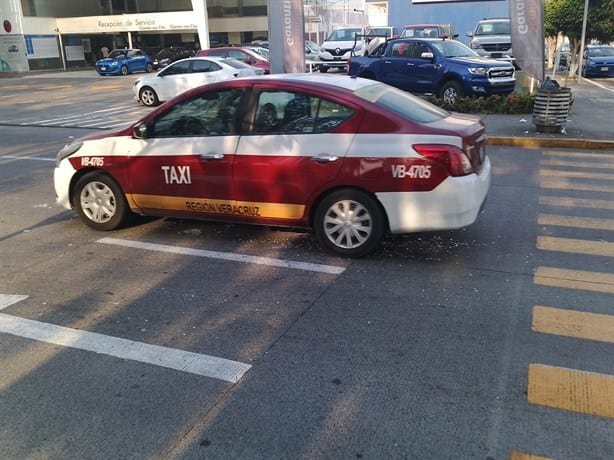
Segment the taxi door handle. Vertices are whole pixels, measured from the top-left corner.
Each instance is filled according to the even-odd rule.
[[[224,154],[218,153],[213,153],[209,154],[201,154],[199,155],[201,159],[208,160],[217,160],[222,159],[224,158]]]
[[[326,155],[320,155],[312,157],[311,159],[319,163],[328,163],[333,162],[338,160],[338,157],[333,155],[329,155],[325,154]]]

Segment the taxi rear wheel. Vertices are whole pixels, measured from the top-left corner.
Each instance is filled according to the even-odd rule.
[[[74,187],[73,198],[74,209],[86,225],[96,230],[104,231],[113,230],[125,225],[131,213],[124,195],[118,184],[106,174],[98,172],[91,172],[79,179]]]
[[[355,190],[346,189],[336,191],[324,198],[317,208],[314,220],[314,231],[318,240],[325,248],[339,254],[351,257],[361,257],[371,252],[379,246],[384,233],[384,219],[382,210],[375,200],[365,193]]]
[[[154,106],[159,104],[159,100],[156,93],[152,88],[148,87],[143,87],[139,93],[139,99],[144,105],[149,107]]]

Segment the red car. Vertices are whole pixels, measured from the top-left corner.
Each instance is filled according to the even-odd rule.
[[[202,50],[197,53],[197,56],[212,56],[229,57],[243,62],[252,66],[260,68],[264,70],[265,74],[270,74],[270,64],[268,60],[260,54],[248,48],[236,47],[219,47],[215,48]]]
[[[86,224],[95,230],[113,230],[125,224],[131,214],[184,217],[311,229],[324,247],[344,256],[363,256],[376,248],[386,233],[402,233],[461,228],[475,222],[490,186],[491,164],[485,153],[486,138],[484,126],[478,117],[452,114],[408,93],[375,81],[343,75],[302,74],[278,74],[237,79],[201,86],[180,94],[127,128],[93,134],[67,144],[59,153],[53,178],[59,204],[68,209],[74,208]]]

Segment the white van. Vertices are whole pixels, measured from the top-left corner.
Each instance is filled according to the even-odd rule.
[[[365,33],[361,27],[353,27],[334,30],[321,46],[322,50],[319,56],[319,67],[321,72],[326,72],[331,68],[339,69],[344,71],[347,70],[347,62],[351,55],[364,55],[366,48],[363,35]]]

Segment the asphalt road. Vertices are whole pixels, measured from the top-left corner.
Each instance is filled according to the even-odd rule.
[[[132,119],[148,111],[131,99],[129,78],[0,79],[0,197],[0,459],[217,458],[431,458],[530,459],[614,459],[614,333],[613,152],[489,147],[494,176],[486,209],[475,225],[458,231],[419,234],[388,239],[381,250],[368,258],[351,260],[325,255],[309,233],[171,219],[150,219],[117,232],[100,233],[87,229],[73,213],[55,206],[52,181],[55,154],[68,138]]]

